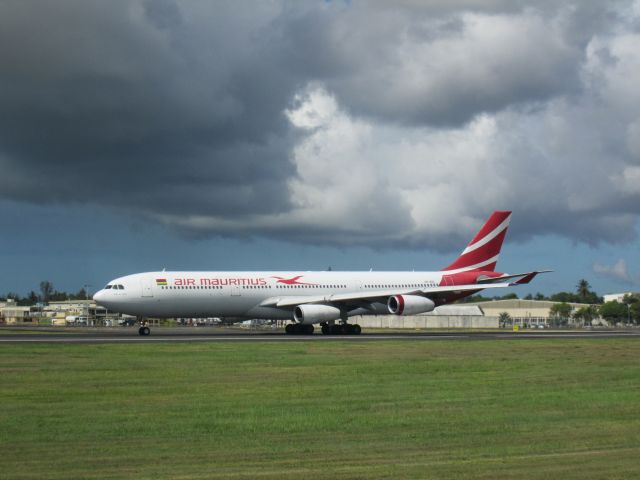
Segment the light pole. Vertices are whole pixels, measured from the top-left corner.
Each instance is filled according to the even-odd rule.
[[[89,293],[88,288],[92,286],[88,284],[85,284],[84,286],[85,294],[86,314],[87,324],[89,324]]]

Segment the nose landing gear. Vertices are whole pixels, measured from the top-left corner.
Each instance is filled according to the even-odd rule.
[[[139,335],[143,336],[147,336],[150,335],[150,330],[148,327],[144,326],[142,327],[140,327],[138,331]]]
[[[150,334],[150,329],[146,324],[146,323],[142,317],[138,317],[138,322],[139,320],[140,326],[138,332],[140,336],[149,336]]]

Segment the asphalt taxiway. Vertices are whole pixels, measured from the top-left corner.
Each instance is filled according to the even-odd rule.
[[[489,340],[530,340],[553,339],[557,340],[634,337],[640,339],[640,330],[595,330],[531,331],[520,332],[502,331],[427,332],[429,331],[387,332],[378,330],[374,332],[364,332],[360,335],[323,335],[319,333],[311,335],[287,335],[281,330],[263,331],[232,329],[202,329],[164,328],[152,328],[151,336],[139,336],[136,329],[89,329],[60,331],[35,329],[0,329],[0,344],[13,343],[124,343],[165,342],[278,342],[355,341],[385,341],[392,340],[425,341],[464,340],[470,341]]]

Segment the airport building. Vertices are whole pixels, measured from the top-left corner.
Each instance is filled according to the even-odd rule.
[[[42,309],[38,306],[18,306],[15,301],[9,298],[6,302],[0,302],[0,321],[5,324],[9,325],[28,324],[38,324],[40,319],[42,316]]]
[[[542,300],[530,300],[511,299],[507,300],[499,300],[467,304],[479,307],[483,312],[486,317],[492,317],[499,318],[501,314],[505,313],[509,315],[511,325],[516,325],[530,327],[548,327],[552,322],[551,308],[561,302],[557,302]],[[589,306],[589,304],[577,303],[567,303],[571,306],[571,315],[578,309]]]
[[[617,301],[615,302],[623,303],[624,297],[627,296],[635,295],[639,295],[639,293],[637,292],[625,292],[621,293],[617,293],[605,294],[603,297],[604,302]]]
[[[10,299],[4,302],[0,302],[0,322],[9,325],[42,325],[67,326],[115,326],[122,320],[122,315],[109,311],[105,308],[97,305],[91,300],[52,301],[45,305],[27,306],[18,306],[14,300]]]
[[[484,314],[481,308],[476,305],[455,304],[437,307],[434,311],[422,314],[406,316],[391,315],[359,316],[350,318],[350,323],[357,323],[363,328],[420,329],[439,328],[499,328],[498,316],[488,316]]]
[[[548,301],[511,299],[490,301],[476,303],[447,305],[436,308],[433,312],[410,316],[383,315],[379,316],[351,317],[350,322],[358,323],[363,327],[378,328],[488,328],[511,327],[515,325],[528,328],[546,328],[554,324],[550,309],[559,302]],[[571,314],[581,308],[590,306],[589,304],[575,303],[568,303],[571,308]],[[506,313],[508,321],[501,323],[500,316]]]

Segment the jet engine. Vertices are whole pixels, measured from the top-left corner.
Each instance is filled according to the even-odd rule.
[[[330,321],[339,319],[341,316],[341,310],[331,305],[313,304],[305,304],[295,307],[294,312],[294,320],[299,323],[304,324],[311,324]]]
[[[434,302],[430,299],[425,297],[414,295],[395,295],[388,298],[387,306],[390,313],[398,315],[411,315],[433,311],[435,307]]]

